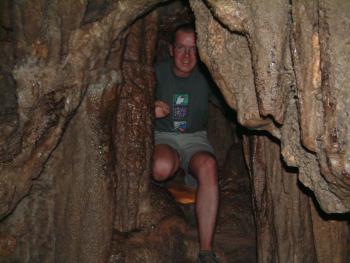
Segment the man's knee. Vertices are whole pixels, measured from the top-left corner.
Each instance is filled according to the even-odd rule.
[[[168,178],[172,175],[172,172],[174,168],[174,165],[172,161],[168,159],[162,158],[161,159],[155,160],[153,166],[153,176],[155,180],[160,181],[166,180]]]
[[[153,178],[158,181],[163,181],[167,179],[173,175],[179,167],[179,163],[177,153],[173,149],[168,146],[162,145],[157,146],[155,150],[155,151],[153,167]]]

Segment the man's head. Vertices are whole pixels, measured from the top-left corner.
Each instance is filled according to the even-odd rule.
[[[176,28],[174,32],[173,42],[170,46],[170,54],[173,58],[174,63],[173,64],[173,70],[176,76],[181,77],[186,77],[190,76],[194,69],[197,63],[197,57],[196,38],[194,26],[190,24],[185,24],[187,25],[182,25]]]

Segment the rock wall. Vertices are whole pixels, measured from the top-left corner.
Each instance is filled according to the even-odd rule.
[[[348,165],[346,160],[348,127],[343,123],[347,108],[344,104],[348,96],[344,73],[348,66],[343,60],[347,57],[349,46],[345,44],[348,38],[341,30],[340,24],[349,29],[349,20],[343,11],[350,10],[350,6],[343,1],[272,1],[198,1],[194,0],[190,2],[195,15],[198,37],[199,53],[229,105],[237,111],[238,121],[250,130],[263,130],[269,133],[247,131],[247,137],[245,141],[245,154],[250,173],[253,190],[254,213],[257,226],[258,254],[258,262],[346,262],[348,236],[349,234],[345,215],[342,220],[326,221],[320,219],[319,213],[309,207],[309,197],[302,193],[298,186],[298,180],[313,191],[323,210],[329,213],[343,213],[349,211],[347,176]],[[321,249],[325,240],[339,244],[336,257],[333,250]],[[343,135],[340,148],[339,136],[331,137],[326,127]],[[324,231],[328,226],[337,234],[339,228],[344,235],[331,235]],[[328,146],[333,142],[339,148],[332,152]],[[335,63],[335,54],[341,55],[341,60]],[[323,222],[327,227],[317,228],[318,222]],[[333,94],[342,92],[342,98]],[[331,83],[329,78],[340,79]],[[305,240],[301,246],[297,240]],[[333,25],[335,32],[328,30]],[[339,39],[339,43],[334,43],[335,39]]]
[[[273,136],[281,140],[284,160],[290,166],[299,167],[299,180],[314,192],[323,209],[328,213],[336,212],[341,213],[349,211],[348,154],[347,100],[348,96],[347,68],[348,38],[342,29],[349,28],[348,11],[350,7],[347,1],[253,1],[243,2],[238,1],[195,1],[191,1],[195,13],[198,30],[200,55],[215,79],[230,106],[237,110],[239,123],[249,128],[269,131]],[[287,109],[289,104],[296,104],[297,118],[290,122]]]
[[[147,196],[149,179],[152,169],[153,137],[153,110],[155,81],[153,67],[158,26],[157,28],[158,16],[156,11],[145,18],[138,21],[132,26],[125,43],[126,47],[122,61],[123,75],[124,82],[119,86],[117,105],[113,130],[113,140],[115,152],[116,164],[115,168],[116,174],[116,206],[115,227],[120,231],[129,231],[135,229],[140,228],[146,213],[149,206]]]
[[[2,71],[8,82],[3,82],[9,94],[4,100],[16,98],[17,102],[3,111],[10,120],[3,126],[8,130],[1,139],[0,215],[1,219],[1,256],[6,255],[5,262],[106,262],[109,257],[113,229],[115,225],[121,230],[138,228],[142,223],[139,216],[149,212],[142,203],[147,203],[147,177],[150,172],[152,145],[152,101],[154,84],[151,66],[155,41],[149,41],[157,36],[153,29],[156,22],[155,15],[147,21],[146,36],[135,42],[139,44],[147,39],[149,52],[141,54],[147,56],[135,61],[124,51],[128,28],[138,17],[155,5],[157,1],[122,2],[100,1],[37,1],[5,2],[6,14],[10,13],[13,24],[9,24],[9,40],[14,46],[6,51],[7,64]],[[8,140],[15,133],[19,143]],[[146,75],[150,77],[137,80],[133,77]],[[8,77],[10,72],[16,83]],[[137,122],[139,130],[135,134]]]
[[[113,229],[121,232],[138,230],[159,223],[165,214],[170,216],[173,212],[166,204],[157,210],[152,205],[147,179],[150,173],[152,150],[152,110],[154,82],[152,68],[157,32],[157,13],[147,13],[163,1],[151,0],[129,1],[95,0],[71,1],[17,1],[3,0],[1,4],[0,126],[0,231],[1,255],[9,262],[17,261],[26,262],[106,262],[110,256]],[[297,187],[297,179],[312,190],[323,210],[329,213],[345,213],[350,209],[348,124],[349,76],[349,2],[340,0],[289,1],[285,0],[213,1],[190,0],[197,26],[200,57],[207,66],[229,106],[236,110],[238,121],[248,129],[267,131],[270,135],[249,135],[245,142],[245,152],[253,187],[253,199],[258,238],[259,262],[345,262],[348,231],[346,221],[322,220],[310,201]],[[341,244],[333,249],[326,248],[337,242]],[[177,236],[177,246],[181,248],[181,237]],[[164,258],[152,250],[160,262]],[[290,171],[284,163],[299,170]],[[300,240],[305,240],[307,245],[301,247]],[[159,237],[150,235],[161,244]]]

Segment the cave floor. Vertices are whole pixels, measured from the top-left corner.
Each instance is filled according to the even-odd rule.
[[[237,231],[237,224],[231,223],[224,221],[226,222],[218,222],[217,228],[215,233],[214,248],[219,257],[223,259],[222,262],[235,263],[253,263],[257,262],[256,255],[256,241],[255,236],[254,229],[251,229],[252,233],[247,233],[245,234],[240,231]],[[183,210],[190,225],[190,230],[188,233],[189,237],[194,240],[198,240],[194,214],[194,205],[181,205]]]
[[[225,232],[216,232],[215,239],[215,250],[218,255],[221,259],[224,258],[221,262],[234,263],[257,263],[256,256],[255,239],[251,237],[242,237],[236,236],[228,231]],[[194,227],[189,234],[194,238],[197,238],[197,232]]]
[[[112,253],[109,263],[137,262],[162,262],[191,263],[196,262],[198,250],[198,240],[195,213],[195,204],[186,202],[186,204],[176,203],[175,198],[166,190],[170,187],[174,187],[178,189],[182,189],[186,188],[183,181],[176,180],[172,180],[161,187],[156,186],[155,192],[166,194],[167,198],[179,212],[174,216],[168,216],[164,215],[163,219],[151,229],[142,229],[128,233],[121,233],[114,230],[112,244]],[[241,185],[235,189],[227,187],[227,182],[220,185],[220,205],[218,213],[216,230],[214,240],[214,250],[219,257],[221,263],[253,263],[257,262],[256,255],[256,248],[255,227],[251,210],[250,196]],[[186,201],[194,197],[195,191],[191,191],[185,196]],[[157,206],[156,199],[154,204]]]

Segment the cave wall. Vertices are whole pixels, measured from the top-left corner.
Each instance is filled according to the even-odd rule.
[[[294,1],[290,3],[286,1],[250,1],[245,3],[233,1],[190,1],[196,17],[199,51],[201,58],[208,68],[229,105],[236,110],[238,121],[247,128],[244,150],[251,177],[255,218],[257,229],[257,246],[259,262],[346,262],[349,235],[347,214],[340,219],[331,216],[328,220],[321,219],[320,212],[315,210],[312,198],[302,192],[298,184],[298,180],[312,190],[323,210],[327,212],[347,212],[346,176],[330,175],[330,170],[321,169],[329,166],[330,157],[344,159],[345,150],[339,155],[332,154],[327,157],[325,144],[329,143],[331,138],[327,136],[324,127],[328,101],[327,85],[329,72],[321,66],[328,63],[328,69],[332,68],[324,57],[321,46],[326,44],[319,38],[327,24],[340,18],[330,17],[339,12],[344,18],[341,8],[347,8],[343,2],[339,5],[319,1]],[[347,110],[342,101],[349,95],[334,99],[338,102],[338,114],[332,115],[340,119]],[[346,56],[343,32],[331,36],[341,38],[338,47],[333,46],[337,51],[342,50],[342,58]],[[340,122],[331,122],[339,129],[347,130]],[[256,134],[248,130],[266,130],[270,135],[261,132]],[[345,92],[347,84],[343,83],[341,87],[337,87]],[[337,249],[329,249],[333,244],[337,244]],[[347,164],[343,163],[343,171],[347,170]],[[339,82],[345,77],[341,73]],[[331,52],[325,48],[324,53]],[[329,180],[333,176],[338,179]],[[303,240],[303,245],[297,240]]]
[[[115,152],[116,190],[116,205],[115,228],[121,231],[128,231],[142,227],[142,221],[147,213],[148,202],[148,179],[152,170],[153,136],[153,110],[155,81],[153,65],[157,35],[158,12],[154,11],[143,19],[138,20],[131,28],[127,38],[126,45],[122,61],[123,77],[124,81],[119,88],[116,113],[113,130],[113,140]]]
[[[216,81],[230,106],[237,110],[239,123],[252,129],[262,129],[268,131],[275,137],[281,140],[282,147],[281,152],[287,165],[299,168],[299,180],[314,192],[323,210],[330,213],[334,212],[343,213],[349,211],[348,178],[347,141],[348,131],[346,116],[347,108],[346,104],[349,95],[347,78],[348,36],[342,31],[349,27],[348,11],[350,7],[347,1],[257,1],[252,0],[244,3],[233,1],[207,1],[207,5],[200,1],[190,1],[196,16],[200,55]],[[291,122],[287,110],[289,104],[296,104],[297,116]],[[229,56],[233,60],[223,60]],[[289,96],[292,91],[294,97]]]
[[[126,40],[129,33],[126,29],[136,18],[149,10],[158,1],[140,2],[130,5],[126,2],[97,1],[93,3],[64,1],[31,1],[13,2],[7,1],[5,12],[14,23],[9,25],[13,48],[7,50],[8,65],[1,72],[11,72],[16,83],[15,90],[11,95],[17,99],[18,107],[12,110],[12,122],[7,122],[7,129],[16,134],[20,142],[9,144],[5,137],[1,144],[4,148],[1,163],[1,234],[2,254],[6,261],[37,262],[107,262],[114,225],[122,230],[141,227],[140,214],[146,215],[149,210],[138,204],[147,202],[147,177],[150,172],[152,145],[152,105],[154,84],[151,63],[154,50],[152,39],[156,37],[151,21],[156,21],[156,16],[150,16],[141,42],[137,37],[136,45],[147,41],[149,52],[143,52],[144,58],[133,59],[124,49]],[[148,75],[147,79],[134,79],[135,75],[143,76]],[[135,133],[136,123],[139,123],[139,133]]]
[[[296,178],[297,174],[286,170],[280,159],[280,152],[279,145],[266,136],[252,136],[245,139],[245,149],[249,164],[251,180],[254,191],[254,210],[258,232],[257,235],[258,254],[259,262],[317,262],[312,227],[311,212],[309,206],[309,197],[301,192],[296,182]]]
[[[152,109],[154,81],[152,74],[157,18],[156,11],[133,25],[135,19],[148,12],[160,1],[68,1],[1,1],[1,63],[0,218],[1,255],[8,260],[32,261],[105,262],[109,255],[113,229],[120,231],[133,231],[160,221],[166,206],[154,217],[150,199],[147,178],[150,172],[152,149]],[[259,135],[246,139],[244,148],[253,187],[253,201],[257,226],[259,262],[346,262],[347,221],[321,219],[310,198],[304,195],[296,186],[298,180],[313,191],[323,210],[327,212],[343,213],[349,211],[348,96],[349,74],[348,55],[349,3],[345,1],[230,1],[190,0],[195,15],[198,34],[199,53],[229,105],[237,111],[238,122],[252,130],[265,130],[273,136]],[[298,168],[298,172],[288,170],[285,164]],[[306,240],[308,245],[301,247],[300,240]],[[285,233],[289,233],[287,239],[282,238]]]

